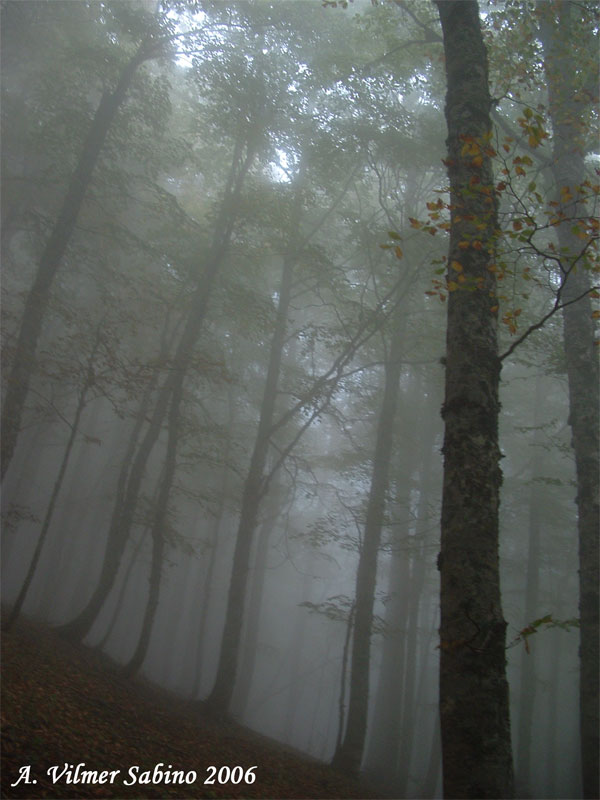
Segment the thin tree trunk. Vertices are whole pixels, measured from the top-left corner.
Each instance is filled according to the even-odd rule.
[[[124,68],[113,92],[104,92],[90,127],[76,168],[71,177],[60,213],[42,253],[33,284],[26,299],[12,365],[7,381],[7,387],[2,413],[1,473],[0,480],[3,480],[13,455],[21,425],[25,402],[34,365],[37,346],[53,282],[68,246],[96,165],[108,132],[128,90],[137,68],[146,60],[154,56],[145,41]]]
[[[235,682],[239,657],[240,637],[243,621],[243,612],[248,576],[249,559],[260,503],[266,492],[269,482],[316,415],[316,410],[283,450],[268,476],[264,474],[270,439],[275,433],[286,425],[306,404],[323,393],[325,397],[323,404],[327,403],[345,365],[360,344],[368,340],[380,323],[379,318],[372,328],[373,320],[364,324],[352,338],[344,351],[325,374],[318,378],[306,394],[274,422],[275,401],[283,351],[292,286],[294,266],[300,254],[344,197],[349,188],[357,170],[352,172],[337,198],[303,239],[298,236],[302,196],[303,166],[298,177],[300,187],[296,194],[294,235],[284,259],[276,322],[272,341],[256,439],[244,488],[238,529],[216,680],[206,703],[218,714],[228,713]]]
[[[4,626],[4,630],[9,630],[19,616],[35,574],[53,517],[56,503],[61,490],[65,474],[68,467],[72,451],[79,428],[80,421],[87,402],[87,395],[95,380],[94,364],[101,342],[100,328],[98,328],[92,350],[88,358],[84,380],[80,390],[77,404],[70,432],[56,479],[33,555],[23,584]]]
[[[342,653],[342,659],[340,675],[340,687],[338,701],[338,730],[336,742],[336,752],[339,750],[342,744],[345,727],[345,709],[346,683],[350,650],[354,625],[356,607],[356,603],[353,602],[348,614],[348,618],[346,622],[346,631]]]
[[[255,670],[262,601],[263,599],[266,567],[269,542],[280,513],[279,493],[276,486],[272,486],[266,501],[266,512],[257,539],[256,551],[254,559],[252,583],[249,593],[247,606],[243,644],[243,654],[240,670],[240,678],[237,682],[232,703],[237,715],[242,716],[246,708]]]
[[[537,485],[533,482],[541,473],[541,448],[542,442],[541,411],[544,401],[542,379],[538,376],[536,383],[534,403],[534,432],[531,476],[532,480],[529,502],[529,528],[524,616],[522,623],[523,627],[531,623],[539,614],[539,581],[541,518],[542,499]],[[532,729],[537,680],[536,672],[536,649],[535,644],[529,653],[522,647],[520,662],[520,697],[518,718],[517,781],[520,796],[529,796],[531,781],[531,759]]]
[[[427,549],[425,543],[425,532],[428,526],[429,489],[431,482],[431,467],[433,451],[433,427],[429,424],[421,436],[422,456],[419,479],[420,494],[415,535],[418,551],[413,554],[407,615],[406,654],[404,673],[403,700],[396,774],[394,782],[399,797],[408,797],[408,783],[411,773],[411,761],[415,740],[414,734],[418,700],[418,694],[415,690],[416,676],[418,625],[423,594],[427,561]],[[425,418],[430,419],[426,412]]]
[[[122,609],[125,595],[129,584],[130,577],[140,552],[147,531],[144,531],[134,548],[126,568],[116,601],[113,613],[108,625],[105,633],[97,645],[98,650],[103,650],[113,631],[117,620]]]
[[[306,640],[308,613],[296,613],[294,623],[289,632],[289,645],[287,649],[290,657],[291,668],[289,689],[281,734],[281,740],[290,744],[294,739],[294,725],[297,713],[301,711],[302,679],[302,665],[307,649],[305,645]],[[309,596],[311,579],[310,564],[306,564],[304,568],[303,588],[301,596],[304,600]],[[308,552],[314,553],[314,549]]]
[[[440,725],[438,719],[435,719],[430,748],[430,756],[427,770],[422,785],[422,790],[419,796],[422,798],[433,798],[435,795],[435,791],[438,783],[441,760],[440,746],[441,742]]]
[[[152,544],[151,568],[149,582],[149,595],[138,643],[130,660],[124,668],[125,673],[130,676],[134,675],[142,665],[146,655],[158,606],[165,545],[165,527],[167,523],[168,502],[176,470],[176,461],[177,445],[181,420],[181,403],[183,388],[183,375],[173,394],[169,414],[168,439],[164,470],[158,495],[155,514],[151,530]]]
[[[553,150],[552,167],[559,213],[563,220],[557,227],[560,253],[565,254],[561,265],[564,283],[562,301],[569,304],[563,310],[564,343],[569,389],[569,416],[576,467],[579,547],[580,609],[580,724],[584,797],[598,798],[600,793],[599,636],[599,605],[600,556],[599,551],[600,509],[598,494],[600,483],[599,370],[594,338],[594,326],[589,292],[592,286],[582,256],[583,243],[577,234],[579,221],[586,218],[585,203],[581,196],[585,170],[581,123],[585,108],[582,103],[589,102],[577,88],[572,63],[573,56],[568,44],[571,40],[572,14],[580,14],[569,1],[558,4],[539,4],[540,36],[544,49],[544,64],[549,96],[549,109],[553,132]]]
[[[251,547],[254,537],[259,506],[266,489],[264,475],[275,408],[280,369],[285,339],[296,254],[291,251],[284,259],[276,322],[271,345],[269,362],[262,400],[258,429],[248,472],[245,482],[228,596],[228,601],[216,681],[207,701],[212,708],[220,714],[228,711],[235,684],[237,669]]]
[[[557,766],[559,759],[557,751],[558,739],[558,734],[562,727],[558,719],[559,693],[558,689],[562,656],[562,647],[557,647],[550,661],[548,679],[549,689],[547,697],[547,715],[544,747],[543,792],[549,798],[557,797],[556,783],[557,779]],[[560,608],[560,590],[557,599],[557,604]]]
[[[180,391],[207,312],[209,298],[220,266],[227,251],[236,219],[235,204],[239,198],[245,177],[254,159],[255,151],[249,145],[244,153],[245,139],[240,136],[236,145],[228,182],[215,229],[212,249],[193,297],[190,311],[173,359],[173,368],[159,391],[150,422],[133,461],[125,484],[118,495],[107,539],[106,551],[98,584],[87,605],[79,615],[60,629],[65,636],[81,640],[91,628],[115,581],[130,532],[141,486],[148,460],[161,431],[164,419],[172,397]]]
[[[118,551],[122,541],[118,535],[120,517],[126,496],[137,444],[150,407],[151,398],[158,379],[158,370],[144,391],[138,410],[117,480],[116,495],[108,533],[105,556],[97,586],[83,610],[73,620],[57,629],[65,635],[81,639],[87,634],[117,575],[121,555]],[[163,346],[161,355],[166,355],[165,337],[163,335]],[[123,551],[127,543],[123,542]],[[165,324],[165,332],[168,318]]]
[[[196,699],[200,695],[203,673],[203,663],[202,654],[205,642],[205,631],[210,609],[214,573],[216,562],[216,557],[225,509],[225,502],[224,498],[227,482],[227,476],[226,471],[221,487],[220,504],[214,522],[209,560],[203,582],[199,608],[200,617],[196,637],[196,645],[195,658],[196,670],[194,678],[192,693],[192,699]]]
[[[502,615],[498,551],[499,531],[498,516],[501,478],[498,432],[500,363],[497,348],[495,276],[490,272],[498,226],[493,174],[488,146],[492,133],[486,52],[480,27],[478,3],[470,0],[437,2],[443,32],[447,82],[446,111],[451,218],[448,283],[469,288],[449,291],[448,304],[445,401],[441,412],[445,423],[441,548],[438,563],[441,581],[440,670],[440,710],[445,798],[512,798],[514,793],[508,694],[505,665],[505,621]],[[482,249],[458,246],[477,239]]]
[[[382,530],[393,438],[391,434],[393,430],[402,364],[404,313],[398,307],[395,313],[390,353],[385,365],[385,381],[381,411],[378,418],[372,477],[368,500],[365,525],[356,578],[356,605],[351,665],[350,694],[347,725],[343,742],[334,755],[332,766],[355,775],[359,773],[362,760],[366,733],[369,695],[370,649],[378,555]]]
[[[401,552],[399,542],[391,555],[389,586],[387,590],[389,597],[385,609],[385,622],[390,631],[384,639],[382,661],[378,676],[378,684],[373,715],[373,722],[366,753],[365,764],[365,772],[374,785],[379,786],[386,792],[391,791],[396,770],[399,746],[400,724],[402,717],[404,670],[406,655],[406,633],[407,617],[406,612],[409,596],[409,559],[406,552]],[[401,528],[398,533],[405,534],[405,529]],[[408,507],[408,502],[403,506]]]

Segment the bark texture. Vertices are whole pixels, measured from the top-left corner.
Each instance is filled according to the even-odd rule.
[[[442,414],[445,424],[441,548],[438,564],[441,573],[440,694],[444,797],[451,798],[511,798],[514,793],[507,682],[505,671],[505,623],[501,607],[498,548],[498,515],[501,478],[498,430],[500,365],[497,350],[495,279],[488,267],[493,260],[497,215],[489,146],[491,130],[487,59],[479,21],[477,1],[437,2],[443,31],[447,79],[448,170],[451,189],[451,216],[445,398]],[[459,243],[476,241],[483,246],[460,249]]]

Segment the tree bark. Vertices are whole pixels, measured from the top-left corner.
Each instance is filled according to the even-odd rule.
[[[580,600],[580,718],[583,788],[585,798],[600,797],[599,773],[600,727],[599,702],[599,571],[600,507],[598,493],[600,483],[599,368],[594,346],[594,326],[589,292],[591,288],[590,277],[581,256],[584,244],[576,232],[578,221],[586,218],[585,203],[581,196],[585,170],[581,122],[583,114],[582,102],[590,102],[576,88],[571,61],[571,2],[550,5],[539,4],[540,36],[544,50],[544,64],[549,96],[549,109],[553,132],[552,170],[561,222],[557,227],[563,282],[562,301],[569,304],[563,310],[563,330],[569,389],[569,417],[576,466],[579,552]]]
[[[487,59],[480,26],[477,1],[449,0],[437,3],[443,31],[447,81],[448,170],[451,190],[451,212],[445,398],[441,413],[445,423],[441,548],[438,562],[441,580],[440,671],[440,715],[442,739],[444,797],[450,798],[512,798],[514,793],[507,681],[505,667],[505,623],[501,606],[498,547],[499,533],[498,516],[501,478],[498,430],[500,365],[497,348],[495,277],[488,267],[492,263],[498,223],[489,145],[491,131]],[[459,243],[481,241],[481,248],[459,248]]]

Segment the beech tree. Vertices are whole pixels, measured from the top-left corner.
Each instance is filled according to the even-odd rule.
[[[490,143],[492,133],[486,50],[482,38],[477,2],[437,2],[443,31],[447,81],[448,168],[451,212],[448,280],[464,275],[465,281],[449,294],[446,342],[446,385],[442,416],[445,422],[441,546],[438,563],[441,577],[440,694],[444,797],[509,798],[514,794],[505,648],[506,623],[502,614],[498,554],[499,530],[498,517],[501,477],[498,432],[500,362],[498,357],[495,276],[488,268],[493,261],[498,226]],[[482,248],[461,248],[459,244],[478,240]]]
[[[599,539],[600,533],[600,436],[598,410],[600,404],[599,375],[591,300],[590,263],[586,256],[595,228],[587,210],[585,178],[586,130],[582,123],[587,107],[598,102],[598,71],[596,58],[583,52],[581,75],[576,75],[571,66],[571,51],[566,47],[579,23],[580,10],[570,2],[563,2],[556,7],[538,3],[539,33],[544,49],[544,70],[548,82],[549,114],[552,125],[552,170],[558,221],[556,227],[560,253],[560,267],[563,277],[563,332],[569,386],[570,422],[573,435],[572,442],[576,460],[579,551],[581,658],[580,691],[580,722],[584,797],[593,799],[599,795],[600,763],[599,667],[600,561]],[[589,45],[592,49],[597,36],[592,36]]]
[[[442,743],[445,795],[507,797],[512,792],[505,660],[518,732],[519,794],[578,797],[577,634],[562,631],[577,626],[576,476],[585,565],[593,565],[594,404],[592,353],[596,188],[595,6],[509,2],[477,10],[476,3],[389,0],[240,2],[106,0],[96,3],[3,2],[3,353],[10,367],[27,297],[104,90],[113,94],[120,75],[150,31],[168,59],[148,59],[138,67],[110,125],[48,295],[16,447],[3,487],[3,602],[96,647],[125,669],[189,698],[197,715],[215,709],[399,797],[439,795]],[[583,751],[591,754],[594,683],[582,671]],[[582,665],[593,666],[593,614],[582,615]],[[499,522],[498,379],[501,365],[503,474]],[[446,426],[442,545],[439,555],[442,421]],[[578,469],[569,446],[568,379]],[[480,24],[490,59],[489,91]],[[501,544],[502,596],[499,589],[498,538]],[[447,127],[442,112],[447,78]],[[591,568],[581,584],[593,589]]]
[[[138,69],[145,61],[156,58],[163,52],[165,37],[158,25],[155,30],[146,31],[134,52],[122,67],[113,87],[108,87],[104,90],[84,141],[79,158],[68,184],[60,211],[40,257],[34,280],[27,296],[22,316],[2,411],[1,479],[3,479],[12,458],[21,424],[24,406],[34,365],[35,355],[52,285],[72,236],[84,199],[109,130],[123,102]]]

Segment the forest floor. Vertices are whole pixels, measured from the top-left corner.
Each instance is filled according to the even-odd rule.
[[[2,798],[216,798],[372,798],[377,795],[324,764],[228,720],[218,721],[204,713],[201,704],[194,705],[145,681],[126,679],[117,665],[97,651],[62,639],[50,628],[23,619],[2,636]],[[210,767],[256,767],[254,783],[218,783],[207,784]],[[192,784],[152,783],[154,766],[163,764],[158,769],[197,773]],[[66,766],[84,764],[79,770],[97,770],[104,783],[69,782]],[[111,778],[109,771],[120,771]]]

